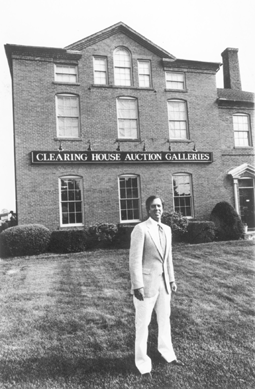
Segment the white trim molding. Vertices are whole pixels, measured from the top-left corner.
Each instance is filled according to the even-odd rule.
[[[242,178],[247,177],[255,178],[255,167],[247,163],[243,164],[230,170],[229,170],[227,174],[233,177],[234,189],[235,209],[239,216],[240,214],[239,193],[239,184],[238,180]]]

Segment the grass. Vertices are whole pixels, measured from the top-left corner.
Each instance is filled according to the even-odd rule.
[[[0,291],[1,305],[0,328],[0,389],[79,389],[83,388],[132,389],[171,389],[192,388],[196,389],[237,388],[250,389],[255,387],[254,354],[254,312],[254,241],[237,241],[194,245],[178,245],[174,247],[174,259],[176,276],[178,284],[178,293],[172,298],[172,329],[173,343],[178,357],[186,363],[185,368],[173,367],[161,364],[156,350],[157,328],[155,315],[152,319],[148,344],[148,351],[153,361],[153,381],[143,382],[134,365],[134,312],[132,300],[129,293],[128,250],[103,250],[65,255],[48,254],[37,256],[0,260]]]

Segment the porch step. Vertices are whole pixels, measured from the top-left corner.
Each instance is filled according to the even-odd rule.
[[[248,232],[244,233],[244,239],[247,240],[255,240],[255,231],[246,231]]]

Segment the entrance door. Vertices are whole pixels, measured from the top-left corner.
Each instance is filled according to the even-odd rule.
[[[255,227],[255,219],[254,206],[255,202],[254,197],[254,180],[251,178],[246,178],[242,179],[239,179],[239,193],[240,209],[240,213],[242,222],[247,224],[249,229],[254,229]]]

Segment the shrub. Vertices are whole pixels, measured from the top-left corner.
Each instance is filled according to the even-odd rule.
[[[188,222],[186,218],[180,213],[175,212],[171,212],[165,211],[162,216],[162,220],[161,218],[162,223],[166,224],[171,227],[173,236],[173,241],[177,242],[183,240],[187,231]]]
[[[201,243],[212,242],[215,238],[215,224],[211,221],[192,221],[188,223],[186,238],[186,240],[190,243]]]
[[[8,228],[1,233],[1,242],[3,242],[3,256],[14,256],[33,255],[37,255],[46,251],[50,240],[50,232],[47,228],[42,225],[36,224],[31,224],[25,225],[16,226]]]
[[[130,248],[130,244],[131,234],[135,225],[131,225],[133,224],[127,225],[119,224],[118,227],[118,231],[116,237],[113,242],[114,246],[114,247],[119,248],[126,248],[126,249]]]
[[[0,258],[4,258],[9,257],[11,256],[10,249],[9,251],[8,246],[6,240],[5,235],[2,231],[2,233],[0,233]]]
[[[211,220],[215,223],[216,229],[216,239],[220,241],[229,240],[237,240],[242,238],[244,231],[244,227],[242,222],[239,216],[233,207],[227,202],[223,201],[218,203],[214,208],[211,213]]]
[[[86,244],[87,238],[86,234],[84,230],[56,230],[51,233],[49,248],[50,252],[58,253],[62,253],[81,252],[86,250]]]
[[[118,229],[117,225],[113,224],[103,223],[98,223],[96,224],[91,226],[86,229],[87,240],[88,248],[106,248],[110,247],[114,245],[116,241],[118,233]]]

